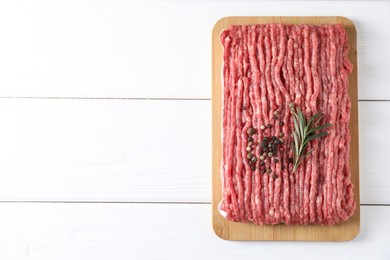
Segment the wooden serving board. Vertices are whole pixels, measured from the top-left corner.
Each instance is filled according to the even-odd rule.
[[[356,30],[354,24],[349,19],[342,17],[226,17],[221,19],[215,24],[212,34],[212,216],[213,228],[216,234],[223,239],[230,240],[284,240],[307,241],[347,241],[352,239],[358,235],[360,227],[359,167],[358,134],[358,100],[357,77],[357,61]],[[357,208],[355,214],[347,221],[334,226],[302,225],[257,225],[250,223],[237,223],[229,221],[222,217],[218,211],[217,206],[222,198],[222,188],[220,176],[220,167],[222,155],[221,132],[222,98],[222,88],[221,73],[223,48],[219,37],[221,32],[233,24],[264,24],[266,23],[305,24],[342,24],[346,29],[348,36],[350,48],[349,58],[353,65],[353,71],[349,77],[349,92],[352,102],[350,123],[351,139],[350,162],[354,192]]]

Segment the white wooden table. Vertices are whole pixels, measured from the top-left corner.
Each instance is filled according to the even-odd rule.
[[[390,183],[389,156],[390,140],[386,135],[390,130],[390,2],[338,1],[321,2],[199,1],[158,1],[100,0],[16,1],[9,0],[0,2],[0,259],[68,260],[165,259],[257,259],[265,257],[276,259],[288,257],[304,259],[390,259],[389,235],[390,231]],[[359,73],[360,146],[362,221],[360,234],[354,241],[342,243],[263,242],[233,242],[220,240],[211,229],[211,115],[210,111],[211,59],[211,29],[219,18],[229,15],[342,15],[354,20],[358,31]]]

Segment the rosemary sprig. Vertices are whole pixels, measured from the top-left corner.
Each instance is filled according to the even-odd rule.
[[[290,106],[291,113],[293,114],[294,130],[292,133],[293,137],[292,147],[294,156],[293,163],[294,163],[293,172],[295,171],[302,161],[314,151],[314,149],[312,149],[306,153],[305,152],[307,146],[310,141],[319,138],[326,136],[328,132],[324,132],[314,133],[320,130],[327,127],[332,126],[331,124],[325,124],[316,126],[320,121],[323,117],[323,113],[319,112],[314,115],[307,121],[299,106],[296,111],[292,102]]]

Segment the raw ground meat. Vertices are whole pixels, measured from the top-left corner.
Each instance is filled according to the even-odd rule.
[[[333,225],[352,217],[356,207],[353,196],[353,187],[349,165],[350,139],[349,124],[351,103],[348,92],[348,76],[352,70],[352,66],[347,57],[349,50],[346,31],[341,25],[295,25],[268,24],[264,25],[234,25],[221,33],[221,40],[224,47],[223,64],[223,151],[222,166],[223,198],[220,207],[227,219],[236,222],[252,222],[258,224],[310,224]],[[293,122],[289,106],[292,102],[301,109],[307,119],[320,111],[324,115],[319,124],[333,124],[325,129],[329,135],[310,142],[307,149],[315,149],[300,165],[293,173],[291,138]],[[272,139],[273,143],[262,142],[265,138]]]

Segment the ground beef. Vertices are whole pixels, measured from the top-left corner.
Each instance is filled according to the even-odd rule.
[[[222,164],[223,198],[221,209],[229,220],[237,222],[252,222],[258,224],[310,224],[333,225],[346,220],[353,215],[355,208],[349,163],[350,143],[349,121],[351,104],[348,92],[348,76],[352,70],[352,66],[347,57],[349,49],[345,29],[340,25],[293,25],[268,24],[249,26],[233,26],[221,33],[221,40],[224,48],[223,63],[223,107],[222,132],[223,151]],[[314,152],[303,161],[294,173],[291,161],[293,156],[291,144],[292,138],[293,122],[289,107],[291,102],[301,109],[307,118],[321,111],[324,115],[319,124],[331,123],[331,127],[326,128],[328,135],[310,142],[308,149],[314,148]],[[264,137],[274,140],[264,142]]]

